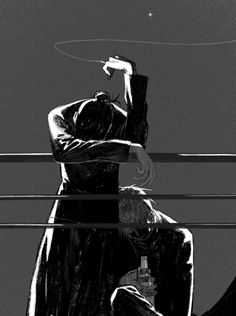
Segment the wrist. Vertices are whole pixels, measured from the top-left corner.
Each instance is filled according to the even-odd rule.
[[[136,75],[137,73],[136,66],[135,64],[131,64],[131,63],[127,65],[124,71],[125,74],[130,75]]]
[[[135,153],[142,148],[142,145],[138,143],[131,143],[129,153]]]

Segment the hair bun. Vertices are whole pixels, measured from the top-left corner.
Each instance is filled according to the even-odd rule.
[[[104,91],[97,91],[94,96],[96,100],[100,103],[106,104],[111,102],[111,99],[109,93]]]

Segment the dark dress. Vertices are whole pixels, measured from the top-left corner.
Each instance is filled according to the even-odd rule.
[[[156,310],[165,316],[189,316],[191,308],[192,278],[192,248],[191,238],[182,230],[172,230],[134,231],[128,236],[115,229],[46,229],[39,248],[35,270],[33,277],[27,311],[27,316],[96,316],[125,315],[134,316],[159,315]],[[53,154],[56,161],[60,163],[62,180],[58,194],[95,193],[117,194],[119,189],[118,182],[119,163],[126,162],[130,146],[130,142],[139,143],[145,148],[148,126],[146,119],[147,112],[146,95],[147,77],[136,75],[130,77],[131,93],[126,92],[127,113],[115,105],[86,103],[87,99],[56,108],[49,113],[49,124]],[[117,200],[108,201],[56,200],[49,219],[49,223],[104,222],[119,222],[119,205]],[[120,280],[131,270],[137,269],[140,265],[140,259],[142,255],[147,256],[152,275],[156,279],[157,291],[155,298],[156,311],[139,293],[123,291],[118,293],[113,305],[116,310],[112,311],[111,297],[115,290],[120,287]],[[159,222],[170,222],[169,218],[159,212]]]
[[[126,162],[131,141],[142,144],[145,148],[148,126],[146,121],[147,107],[145,99],[146,95],[147,77],[135,75],[130,77],[131,95],[126,94],[127,106],[127,114],[115,105],[104,104],[96,105],[88,103],[81,109],[81,105],[86,99],[56,108],[49,113],[49,124],[53,154],[56,161],[61,163],[61,170],[62,182],[57,194],[89,193],[118,194],[118,181],[119,163]],[[118,231],[114,229],[46,229],[39,248],[35,271],[33,276],[27,312],[29,316],[93,316],[111,315],[110,297],[115,288],[119,285],[119,279],[122,275],[121,263],[126,261],[129,252],[121,250],[118,235]],[[100,222],[118,222],[118,201],[91,201],[56,200],[49,219],[49,223]]]

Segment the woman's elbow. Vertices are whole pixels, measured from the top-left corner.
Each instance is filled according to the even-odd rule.
[[[61,155],[57,153],[53,153],[53,160],[54,158],[55,162],[60,163],[64,163],[65,162],[62,155]]]
[[[58,163],[63,163],[65,162],[65,158],[61,151],[56,148],[53,146],[52,147],[52,155],[54,160]]]

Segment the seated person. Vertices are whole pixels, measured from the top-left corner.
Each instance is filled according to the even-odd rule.
[[[148,228],[143,229],[132,227],[120,229],[120,238],[119,242],[120,252],[120,286],[113,293],[111,299],[114,315],[137,315],[190,316],[192,307],[193,285],[193,246],[192,235],[188,229],[170,229]],[[121,199],[119,205],[119,218],[121,223],[177,223],[166,215],[153,208],[151,199]],[[134,186],[120,188],[120,194],[145,194],[144,190]]]

